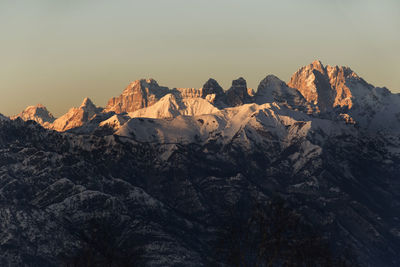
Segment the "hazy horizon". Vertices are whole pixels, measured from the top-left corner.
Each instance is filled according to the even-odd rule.
[[[111,97],[119,95],[129,82],[142,78],[154,78],[159,84],[171,87],[201,87],[208,78],[215,78],[224,89],[228,89],[233,79],[244,77],[250,87],[256,89],[260,81],[268,74],[273,74],[287,82],[292,74],[301,67],[318,58],[325,65],[347,65],[368,82],[376,86],[385,86],[395,93],[400,92],[400,54],[397,49],[400,45],[400,3],[394,0],[378,1],[369,0],[303,1],[261,1],[207,0],[199,2],[190,0],[116,1],[74,1],[58,2],[47,0],[33,1],[8,1],[0,3],[0,24],[2,46],[0,71],[1,77],[0,113],[10,116],[19,113],[27,106],[42,103],[56,116],[60,116],[74,106],[79,106],[85,97],[90,97],[97,106],[104,106]]]

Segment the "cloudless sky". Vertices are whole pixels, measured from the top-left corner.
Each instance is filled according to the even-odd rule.
[[[11,115],[21,112],[27,105],[42,103],[57,117],[73,106],[79,106],[84,97],[89,96],[98,106],[105,106],[109,98],[119,95],[129,82],[141,78],[154,78],[162,85],[170,87],[201,87],[208,78],[215,78],[226,90],[231,85],[231,81],[241,76],[247,80],[249,87],[256,88],[259,82],[268,74],[275,74],[286,82],[299,67],[310,63],[315,59],[320,59],[324,64],[349,66],[367,81],[377,86],[386,86],[393,92],[400,92],[400,0],[246,0],[130,0],[105,1],[101,0],[70,0],[66,1],[44,0],[0,0],[0,113]]]

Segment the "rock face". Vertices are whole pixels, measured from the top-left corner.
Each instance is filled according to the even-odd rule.
[[[106,112],[112,111],[116,113],[132,112],[145,107],[151,106],[169,92],[169,88],[159,86],[155,80],[151,79],[140,79],[142,80],[137,80],[129,84],[127,87],[119,97],[114,97],[109,100],[105,109]]]
[[[308,101],[317,105],[322,112],[331,110],[336,107],[351,109],[353,107],[355,98],[358,94],[362,94],[368,91],[372,89],[373,87],[367,83],[348,67],[328,66],[324,67],[320,61],[315,61],[307,66],[303,67],[292,76],[288,86],[298,89],[305,98]],[[365,92],[354,92],[358,89],[351,87],[356,87],[356,86]]]
[[[206,98],[206,96],[210,94],[214,94],[219,97],[223,96],[224,94],[224,92],[222,88],[218,83],[217,81],[211,78],[203,85],[202,90],[202,95],[200,95],[204,98]]]
[[[300,92],[309,103],[315,105],[318,109],[315,113],[330,113],[337,117],[349,118],[357,124],[365,128],[373,130],[398,131],[400,130],[399,108],[400,104],[400,95],[391,93],[388,89],[375,87],[368,83],[348,67],[329,66],[323,66],[320,61],[314,61],[313,63],[300,69],[292,76],[288,86],[295,88]]]
[[[55,118],[47,109],[46,107],[41,104],[37,104],[36,106],[28,106],[25,110],[20,113],[10,118],[13,120],[17,118],[20,118],[25,121],[30,120],[36,121],[38,123],[44,126],[46,126],[54,122]]]
[[[200,98],[201,96],[201,90],[196,88],[174,88],[171,90],[171,93],[175,94],[177,97],[182,98]]]
[[[95,106],[89,98],[85,98],[79,108],[72,108],[65,114],[59,118],[54,121],[50,128],[58,131],[66,131],[73,128],[79,127],[83,125],[87,122],[93,119],[97,114],[101,113],[102,109]]]
[[[237,79],[232,81],[232,85],[230,89],[226,91],[226,104],[229,106],[237,106],[251,102],[251,98],[249,94],[248,95],[248,90],[246,80],[241,77]]]

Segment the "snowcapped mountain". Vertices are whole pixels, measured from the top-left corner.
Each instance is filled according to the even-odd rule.
[[[97,114],[101,113],[102,109],[95,106],[89,98],[85,98],[82,103],[78,108],[72,108],[65,114],[54,121],[49,128],[59,131],[64,131],[81,126],[93,119]]]
[[[273,75],[269,75],[261,81],[258,87],[257,91],[254,96],[255,103],[259,104],[276,102],[280,104],[280,105],[284,105],[292,109],[298,109],[304,112],[309,113],[313,113],[313,105],[307,101],[299,91],[293,88],[288,87],[288,85],[277,77]]]
[[[232,86],[225,92],[215,79],[210,79],[200,88],[176,88],[170,89],[160,85],[153,79],[143,79],[130,83],[120,96],[110,99],[105,109],[98,108],[87,98],[79,108],[73,108],[66,114],[56,120],[43,106],[29,107],[23,112],[13,117],[20,117],[25,120],[32,119],[46,127],[59,131],[65,131],[80,127],[79,132],[89,133],[107,126],[116,131],[131,117],[166,118],[173,118],[179,116],[194,116],[206,114],[212,114],[230,107],[234,107],[252,103],[260,105],[267,103],[274,103],[292,110],[309,114],[316,118],[327,118],[333,120],[341,120],[351,124],[355,124],[366,130],[374,132],[382,131],[393,133],[400,130],[400,94],[392,94],[387,88],[378,88],[369,84],[348,67],[325,66],[319,61],[315,61],[310,64],[299,69],[287,84],[274,75],[269,75],[259,83],[256,93],[247,87],[246,81],[242,78],[232,81]],[[115,114],[122,114],[114,118],[108,121]],[[88,127],[81,128],[87,124]]]
[[[115,131],[122,127],[122,125],[126,123],[128,121],[129,117],[125,115],[115,114],[109,118],[100,122],[99,125],[101,127],[106,127],[111,129]]]
[[[331,110],[336,107],[351,109],[358,100],[361,97],[369,93],[373,87],[373,86],[367,83],[348,67],[328,66],[324,67],[320,61],[314,61],[314,62],[302,68],[295,73],[288,84],[291,87],[298,89],[307,100],[308,101],[318,105],[321,111],[326,111]]]
[[[270,103],[259,105],[253,103],[231,108],[220,110],[214,108],[216,112],[207,112],[185,116],[181,116],[181,114],[171,112],[166,115],[158,113],[150,114],[129,114],[132,118],[114,134],[131,138],[141,142],[162,143],[200,143],[209,142],[213,140],[223,144],[231,143],[235,139],[240,139],[240,145],[256,146],[265,142],[266,136],[270,137],[273,142],[280,142],[283,148],[292,140],[305,137],[312,132],[318,132],[321,134],[332,136],[340,134],[351,134],[351,128],[345,126],[344,122],[317,119],[274,103]],[[167,120],[162,118],[172,118]]]
[[[54,122],[55,118],[47,109],[46,107],[41,104],[38,104],[34,106],[29,106],[24,110],[20,113],[16,115],[11,117],[12,120],[19,118],[26,121],[31,120],[35,121],[45,127]]]
[[[230,89],[225,92],[215,79],[209,79],[202,88],[167,88],[150,79],[132,82],[119,97],[112,98],[105,109],[98,108],[87,97],[80,107],[72,109],[52,123],[40,125],[31,121],[0,119],[0,264],[7,266],[61,266],[96,258],[98,267],[111,262],[117,266],[231,266],[232,253],[244,253],[232,238],[239,234],[258,211],[255,207],[269,207],[277,196],[284,202],[281,211],[293,210],[297,217],[295,227],[303,223],[312,229],[313,235],[307,236],[305,231],[278,247],[286,250],[270,254],[268,249],[261,251],[277,266],[288,260],[294,251],[305,252],[307,260],[315,261],[320,256],[332,266],[351,266],[355,262],[362,266],[399,266],[400,240],[400,127],[400,96],[369,84],[347,67],[330,67],[316,61],[296,72],[288,84],[271,74],[261,81],[256,92],[251,91],[242,77],[233,81]],[[268,213],[266,217],[279,225],[289,236],[294,232],[287,229],[293,222],[287,221],[277,213]],[[315,254],[315,247],[308,251],[308,245],[319,240],[324,243]],[[292,247],[298,241],[301,245]]]
[[[134,112],[128,113],[130,117],[164,118],[171,118],[176,117],[181,115],[188,116],[192,116],[204,114],[209,114],[214,113],[220,110],[211,104],[211,103],[204,99],[199,97],[181,98],[180,95],[176,95],[172,93],[169,93],[152,106],[141,109]]]
[[[400,128],[400,112],[399,108],[400,104],[400,95],[391,93],[388,89],[375,87],[368,83],[348,67],[329,66],[323,66],[319,60],[299,69],[292,77],[287,86],[295,88],[300,92],[309,103],[315,104],[321,113],[333,112],[346,118],[350,118],[364,128],[375,131],[399,132]]]

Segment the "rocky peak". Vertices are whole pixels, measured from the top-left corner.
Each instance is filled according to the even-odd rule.
[[[325,69],[321,61],[319,60],[314,60],[310,65],[309,67],[315,70],[318,70],[319,72],[323,72]]]
[[[65,114],[56,120],[54,122],[49,128],[59,131],[66,131],[70,129],[82,126],[85,123],[91,120],[95,117],[102,112],[102,108],[98,107],[87,97],[86,97],[78,108],[74,107],[72,108]]]
[[[322,115],[332,119],[340,118],[347,123],[355,123],[360,126],[365,128],[374,130],[379,129],[394,132],[400,130],[400,97],[392,94],[389,90],[375,87],[364,80],[348,67],[332,66],[323,66],[319,61],[314,61],[313,63],[298,70],[292,77],[288,85],[299,90],[306,100],[311,103],[317,106],[316,112],[326,113]]]
[[[259,85],[256,93],[254,97],[257,104],[262,104],[270,102],[276,102],[283,105],[287,106],[293,109],[299,109],[304,111],[311,112],[312,108],[311,106],[301,94],[298,90],[288,87],[285,82],[280,79],[274,75],[269,75],[261,81]]]
[[[202,98],[204,98],[208,95],[210,94],[214,94],[217,96],[221,96],[225,93],[224,92],[222,88],[218,83],[217,81],[211,78],[203,85],[202,90]]]
[[[96,114],[101,112],[102,110],[103,109],[98,107],[89,99],[91,98],[86,97],[83,101],[79,108],[79,109],[83,109],[87,114],[87,115],[89,118],[94,116]]]
[[[251,102],[251,97],[248,93],[248,90],[246,80],[241,77],[237,79],[232,81],[232,85],[230,89],[226,92],[226,103],[230,106],[236,106],[244,104]]]
[[[235,88],[233,89],[243,91],[245,89],[247,92],[247,83],[245,79],[243,77],[239,77],[238,79],[232,81],[232,88]]]
[[[138,109],[152,105],[160,99],[169,92],[169,89],[166,87],[159,86],[157,82],[153,79],[141,79],[133,82],[128,85],[120,96],[111,98],[108,103],[105,109],[107,111],[113,111],[117,113],[132,112]]]
[[[97,107],[93,104],[93,103],[90,98],[86,97],[83,101],[81,105],[80,104],[80,108],[92,109]]]
[[[260,83],[257,90],[257,94],[263,93],[265,90],[271,87],[287,87],[286,83],[274,75],[267,75]]]
[[[351,89],[351,84],[358,83],[362,86],[367,87],[369,85],[348,67],[328,66],[324,67],[320,61],[314,61],[314,62],[298,70],[292,77],[288,85],[299,90],[306,100],[317,105],[321,111],[329,111],[336,107],[351,109],[353,105],[354,95]]]
[[[156,90],[160,87],[157,82],[153,79],[151,78],[149,79],[142,79],[136,80],[128,85],[123,92],[125,94],[134,94],[136,91],[141,90]]]
[[[20,113],[16,115],[11,117],[11,119],[21,118],[22,119],[26,121],[28,120],[32,120],[37,122],[42,125],[46,124],[51,123],[55,120],[55,117],[49,112],[45,106],[41,104],[38,104],[34,106],[29,106],[24,110]]]

